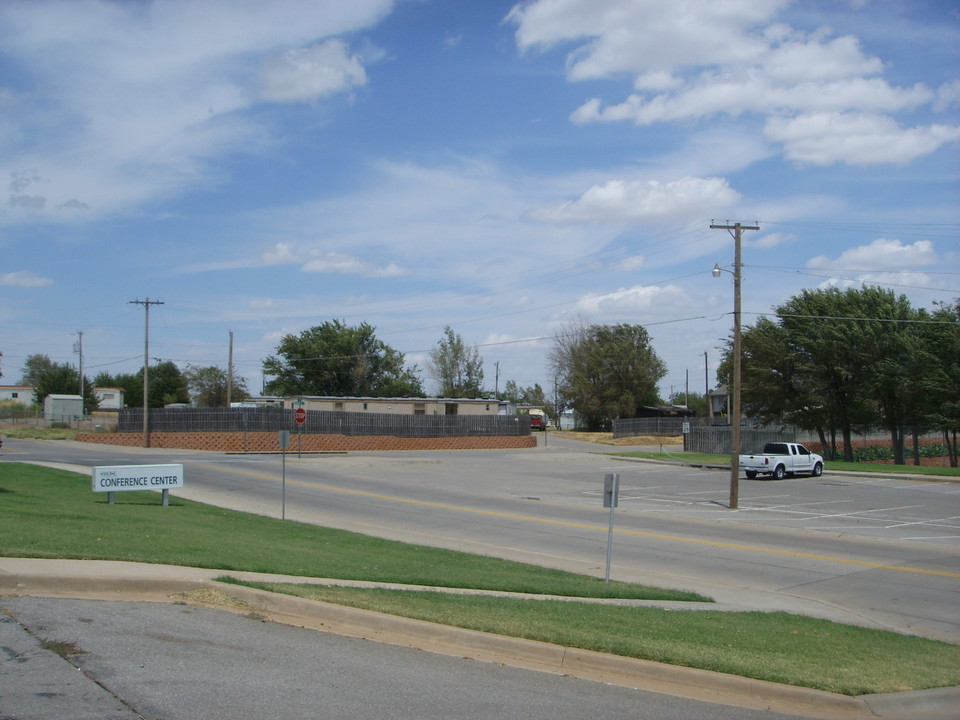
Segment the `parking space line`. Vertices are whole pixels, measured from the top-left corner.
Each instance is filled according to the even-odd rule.
[[[947,518],[897,523],[885,526],[888,529],[918,525],[931,525],[939,527],[944,523],[951,520],[956,520],[960,519],[960,516],[953,516]],[[960,525],[947,525],[947,527],[956,527],[960,528]]]

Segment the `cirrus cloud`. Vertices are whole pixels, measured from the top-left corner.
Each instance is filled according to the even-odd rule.
[[[33,271],[17,271],[15,272],[0,274],[0,286],[28,288],[45,287],[52,284],[54,280],[36,275]]]

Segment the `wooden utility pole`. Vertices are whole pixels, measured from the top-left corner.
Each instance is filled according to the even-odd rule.
[[[228,365],[227,372],[227,381],[226,404],[227,408],[231,407],[232,398],[233,376],[233,332],[232,329],[229,333]]]
[[[747,230],[759,230],[758,224],[746,225],[740,223],[720,225],[711,222],[710,229],[727,229],[735,239],[734,286],[734,334],[732,391],[733,395],[733,404],[731,418],[731,448],[730,493],[729,508],[736,509],[738,504],[739,456],[741,452],[741,272],[742,264],[741,259],[742,231]],[[713,274],[719,276],[720,267],[716,266]]]
[[[707,404],[708,417],[713,418],[712,401],[709,394],[709,375],[708,356],[708,352],[704,350],[704,360],[705,382],[705,397]]]
[[[148,297],[144,301],[136,300],[127,303],[142,305],[145,310],[145,330],[144,353],[143,384],[143,447],[150,447],[149,426],[149,382],[148,378],[149,360],[149,313],[151,305],[160,305],[165,304],[161,301],[150,301]]]
[[[84,396],[84,386],[83,363],[83,348],[82,343],[83,331],[77,331],[78,340],[75,344],[74,351],[78,353],[79,359],[79,393],[82,399]]]

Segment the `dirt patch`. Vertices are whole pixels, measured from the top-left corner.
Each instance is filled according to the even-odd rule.
[[[578,432],[564,432],[563,436],[572,439],[606,445],[621,446],[648,445],[683,445],[683,436],[637,436],[614,439],[612,432]]]
[[[254,609],[251,605],[235,597],[216,589],[210,588],[205,588],[186,592],[178,593],[172,596],[176,600],[189,604],[210,607],[225,607],[242,611],[250,611]]]

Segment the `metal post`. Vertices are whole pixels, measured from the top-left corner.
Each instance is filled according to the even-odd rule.
[[[614,509],[618,504],[619,482],[619,473],[610,473],[605,476],[604,493],[604,506],[609,507],[608,536],[606,560],[605,583],[610,581],[614,524]]]

